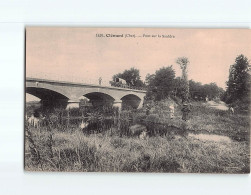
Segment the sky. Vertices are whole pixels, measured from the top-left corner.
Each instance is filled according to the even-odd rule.
[[[181,76],[180,66],[175,62],[178,57],[187,57],[190,62],[188,66],[188,78],[203,84],[214,82],[220,87],[225,88],[228,77],[230,65],[234,64],[235,59],[238,55],[242,54],[251,60],[251,31],[247,29],[181,29],[159,28],[92,28],[70,27],[26,27],[26,76],[30,77],[75,82],[97,84],[99,77],[102,77],[102,85],[108,85],[113,75],[121,72],[132,67],[139,69],[142,81],[148,73],[153,74],[157,70],[163,67],[172,65],[176,73],[176,76]],[[123,35],[123,37],[105,37],[112,35]],[[97,37],[97,34],[103,34],[104,37]],[[130,38],[125,36],[130,34]],[[165,38],[168,36],[173,38]]]

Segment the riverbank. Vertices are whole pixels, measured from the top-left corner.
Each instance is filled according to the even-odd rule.
[[[129,111],[124,111],[121,113],[120,130],[115,126],[110,129],[98,131],[92,131],[86,134],[80,129],[78,124],[68,129],[59,124],[37,128],[26,126],[25,161],[25,170],[30,171],[76,171],[99,172],[167,172],[192,173],[249,173],[250,167],[249,130],[249,116],[241,114],[230,115],[227,111],[212,108],[199,102],[193,102],[191,108],[190,119],[187,123],[182,122],[180,107],[176,105],[173,119],[168,118],[168,113],[166,113],[166,108],[170,102],[163,101],[155,105],[151,110],[149,116],[145,116],[145,110]],[[149,133],[146,139],[141,139],[137,136],[130,135],[126,133],[130,124],[129,115],[133,115],[133,123],[140,122],[142,118],[149,120],[145,124]],[[160,122],[165,124],[158,124]]]

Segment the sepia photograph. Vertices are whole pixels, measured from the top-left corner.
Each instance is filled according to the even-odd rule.
[[[115,172],[192,173],[250,174],[250,98],[251,76],[251,31],[247,29],[199,29],[177,28],[106,28],[26,26],[25,31],[25,99],[24,122],[24,171],[55,172]]]

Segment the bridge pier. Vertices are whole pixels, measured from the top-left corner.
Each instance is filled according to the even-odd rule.
[[[144,102],[143,98],[140,102],[140,103],[137,109],[139,109],[143,107],[143,102]]]
[[[118,108],[120,111],[122,107],[122,100],[116,100],[113,102],[113,106]]]
[[[74,108],[79,108],[80,100],[75,99],[72,99],[68,100],[66,108],[66,110]]]

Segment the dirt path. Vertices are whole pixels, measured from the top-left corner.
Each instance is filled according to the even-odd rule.
[[[214,101],[209,101],[205,104],[212,108],[214,108],[220,110],[228,110],[228,108],[227,104],[223,103],[225,102],[219,101],[219,103],[218,103]]]

